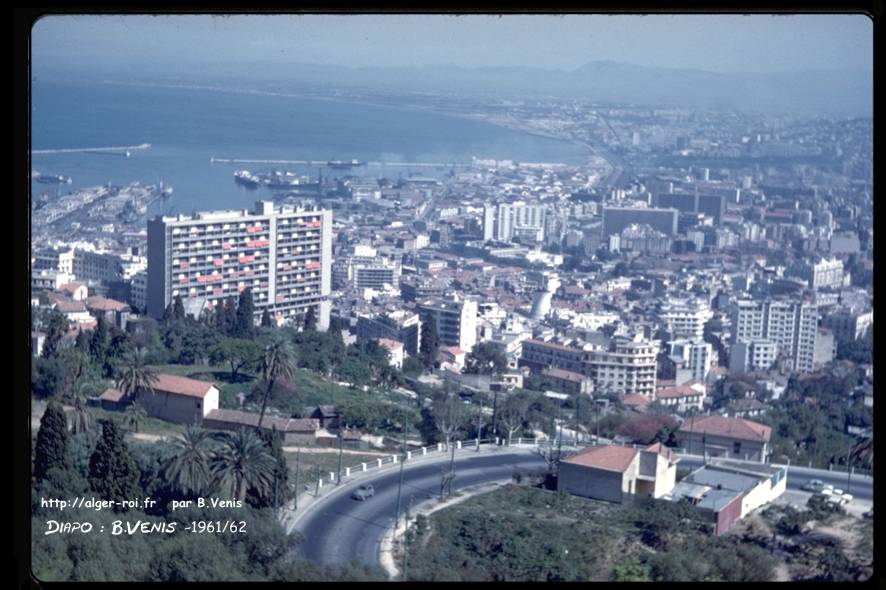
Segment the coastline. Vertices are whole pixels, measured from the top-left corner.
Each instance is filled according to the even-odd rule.
[[[567,143],[581,148],[585,158],[596,155],[595,150],[586,142],[570,137],[561,137],[542,132],[534,128],[522,126],[516,121],[509,122],[496,117],[475,112],[468,113],[412,103],[388,103],[365,97],[333,97],[311,93],[281,92],[248,88],[230,88],[212,85],[194,84],[178,84],[158,82],[132,82],[106,79],[99,82],[103,84],[111,85],[211,91],[211,92],[292,98],[377,107],[416,112],[423,112],[448,117],[479,122],[542,139]],[[573,167],[587,164],[587,160],[581,164],[567,164]]]

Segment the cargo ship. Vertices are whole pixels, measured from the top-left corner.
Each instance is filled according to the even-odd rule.
[[[328,167],[334,169],[348,169],[359,166],[363,166],[367,163],[354,159],[349,161],[335,160],[328,161],[327,164]]]

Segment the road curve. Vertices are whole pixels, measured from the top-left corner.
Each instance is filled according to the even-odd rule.
[[[303,518],[296,527],[305,538],[300,548],[304,558],[321,565],[341,564],[354,560],[370,565],[378,565],[379,546],[385,531],[393,525],[397,504],[397,493],[400,474],[399,469],[390,469],[371,479],[361,479],[360,483],[371,483],[375,489],[375,496],[364,502],[353,500],[347,492],[329,498]],[[504,450],[491,454],[457,455],[453,491],[474,485],[510,480],[515,467],[545,467],[544,461],[529,449]],[[403,512],[412,498],[414,505],[440,494],[441,469],[448,468],[448,462],[441,461],[405,468],[401,502]]]
[[[304,537],[300,552],[304,558],[321,565],[343,564],[353,560],[377,567],[380,542],[385,533],[393,524],[396,512],[399,469],[389,469],[369,479],[361,478],[360,483],[371,483],[375,489],[375,497],[363,502],[350,499],[350,492],[357,485],[350,485],[344,490],[328,498],[303,518],[296,527]],[[453,482],[453,490],[486,483],[510,480],[515,467],[545,468],[544,461],[530,449],[502,449],[498,453],[473,455],[467,454],[456,455],[456,476]],[[448,468],[448,462],[436,461],[405,468],[401,502],[403,512],[412,498],[414,505],[438,495],[441,478],[441,469]],[[809,479],[817,479],[846,490],[847,474],[791,466],[788,471],[787,490],[800,490]],[[852,477],[851,493],[859,500],[872,501],[872,478],[858,475]],[[694,469],[702,466],[702,457],[683,456],[678,466]]]

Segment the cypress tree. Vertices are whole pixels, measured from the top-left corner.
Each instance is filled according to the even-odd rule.
[[[307,311],[304,317],[304,322],[303,326],[305,331],[316,331],[317,321],[316,314],[314,306],[310,306]]]
[[[65,413],[61,406],[55,402],[50,402],[41,419],[40,429],[37,436],[34,461],[34,478],[38,481],[43,480],[49,470],[55,467],[63,469],[67,467],[67,447],[69,438]]]
[[[420,349],[422,361],[427,369],[433,368],[439,348],[439,338],[435,321],[433,316],[428,315],[422,323],[421,332],[421,342]]]
[[[282,447],[282,434],[273,427],[270,431],[266,430],[260,431],[260,437],[262,438],[270,453],[275,458],[274,484],[271,488],[269,498],[264,499],[263,504],[267,506],[274,506],[274,495],[276,489],[276,499],[277,503],[276,507],[282,506],[291,495],[288,489],[288,483],[289,473],[286,459]]]
[[[234,336],[237,320],[237,302],[233,296],[229,296],[225,303],[225,335],[230,336]]]
[[[267,308],[262,312],[261,323],[261,327],[273,327],[273,323]]]
[[[246,288],[240,294],[237,310],[235,331],[234,336],[240,338],[249,339],[253,338],[255,334],[254,315],[255,311],[252,293],[250,288]]]
[[[45,358],[50,358],[55,355],[58,351],[60,343],[67,331],[68,327],[68,321],[65,315],[53,308],[47,325],[46,334],[41,355]]]
[[[162,323],[167,326],[174,318],[174,312],[172,303],[166,306],[164,313],[162,317]]]
[[[182,300],[180,295],[176,295],[174,300],[173,309],[173,318],[176,320],[185,320],[185,311]]]
[[[127,445],[124,440],[123,433],[114,421],[107,420],[102,422],[102,431],[89,462],[91,488],[102,498],[111,500],[134,499],[140,496],[142,492],[139,482],[140,473]]]
[[[226,335],[227,322],[226,307],[224,303],[221,302],[216,304],[213,319],[213,327],[220,333]]]
[[[102,366],[105,362],[108,350],[108,329],[107,322],[102,314],[97,319],[97,324],[90,341],[90,354],[93,361],[97,366]]]

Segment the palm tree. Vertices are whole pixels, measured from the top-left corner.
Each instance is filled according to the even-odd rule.
[[[270,394],[276,381],[281,378],[291,379],[295,368],[295,354],[289,342],[280,338],[275,338],[265,349],[260,362],[260,370],[266,385],[266,390],[263,398],[259,421],[255,430],[260,431]]]
[[[148,416],[147,412],[143,406],[137,402],[133,402],[127,409],[125,413],[125,422],[127,426],[133,430],[133,432],[139,432],[140,425],[144,423]]]
[[[190,426],[176,438],[172,442],[173,451],[163,469],[163,480],[174,490],[179,491],[187,495],[199,495],[208,489],[212,482],[211,453],[211,433],[195,424]]]
[[[146,353],[144,348],[138,348],[137,350],[125,356],[117,380],[117,386],[123,394],[124,399],[133,400],[139,390],[145,390],[154,393],[153,386],[159,381],[155,371],[148,366],[145,361]]]
[[[219,493],[233,499],[244,500],[248,491],[252,490],[262,497],[267,497],[272,493],[275,473],[276,463],[265,444],[253,431],[242,429],[225,437],[223,445],[211,460],[211,469],[214,483]]]

